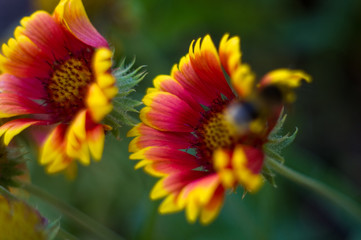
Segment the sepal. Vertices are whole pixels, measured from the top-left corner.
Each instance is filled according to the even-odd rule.
[[[293,142],[297,134],[298,130],[297,128],[292,134],[288,133],[284,135],[282,135],[283,126],[285,122],[287,115],[283,115],[282,111],[276,125],[273,129],[271,133],[269,134],[268,141],[263,147],[264,152],[266,156],[265,157],[265,163],[262,169],[262,174],[267,181],[274,187],[277,187],[275,180],[275,175],[272,170],[272,168],[267,165],[267,159],[272,159],[277,161],[283,164],[285,160],[281,154],[282,150]]]
[[[112,73],[116,79],[116,85],[118,89],[118,93],[113,100],[113,111],[104,118],[104,123],[110,126],[112,134],[119,138],[119,131],[120,127],[124,125],[133,126],[137,124],[138,120],[130,115],[129,112],[134,112],[138,113],[136,107],[142,104],[142,102],[128,97],[129,93],[135,92],[134,88],[146,75],[146,73],[143,66],[139,67],[134,70],[132,68],[135,62],[135,58],[130,64],[125,64],[125,59],[123,59],[118,67]]]
[[[23,177],[21,176],[26,176],[27,167],[26,166],[26,159],[23,157],[26,153],[24,149],[12,146],[12,145],[6,147],[1,140],[0,145],[0,186],[1,186],[8,190],[12,187],[19,187],[18,178]]]

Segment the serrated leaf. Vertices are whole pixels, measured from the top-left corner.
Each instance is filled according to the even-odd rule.
[[[135,90],[134,89],[131,89],[121,92],[118,93],[115,98],[116,99],[122,98],[128,95],[133,92],[135,92]]]
[[[296,128],[296,130],[290,135],[288,132],[285,136],[281,137],[277,138],[279,139],[274,139],[272,140],[266,144],[267,146],[265,147],[272,149],[277,152],[279,152],[283,149],[291,144],[294,140],[295,139],[298,132],[298,128]]]
[[[133,112],[137,112],[139,111],[134,108],[142,104],[142,102],[128,98],[125,97],[125,98],[118,99],[114,101],[113,102],[113,103],[116,108],[121,109],[125,112],[129,111]]]
[[[118,111],[114,111],[113,110],[112,115],[117,119],[118,123],[122,123],[122,125],[134,126],[137,122],[137,120],[129,115],[127,112]]]
[[[119,128],[124,125],[133,126],[139,121],[133,117],[129,115],[129,112],[137,112],[139,111],[135,108],[143,103],[137,100],[132,99],[127,97],[130,93],[135,92],[134,87],[145,77],[146,73],[144,70],[144,66],[139,67],[134,70],[132,68],[135,62],[135,58],[131,63],[126,66],[125,59],[123,59],[118,67],[112,72],[115,77],[117,81],[118,92],[113,101],[113,111],[104,119],[104,123],[112,127],[111,133],[116,137],[119,138]]]
[[[297,134],[298,130],[297,128],[292,134],[288,133],[282,136],[282,128],[285,122],[287,115],[280,115],[277,123],[273,130],[270,134],[267,143],[263,147],[264,152],[266,156],[266,159],[269,158],[279,162],[283,164],[285,160],[284,159],[281,154],[282,150],[293,142]],[[276,187],[274,176],[275,176],[269,167],[265,164],[262,169],[262,173],[265,178],[272,186]]]
[[[125,59],[123,59],[119,67],[114,70],[113,74],[117,80],[117,85],[119,93],[119,94],[124,96],[125,91],[126,92],[130,93],[131,88],[132,88],[136,85],[145,77],[146,73],[144,70],[143,72],[144,66],[141,66],[134,70],[131,70],[135,62],[135,59],[129,64],[126,67],[125,63]]]

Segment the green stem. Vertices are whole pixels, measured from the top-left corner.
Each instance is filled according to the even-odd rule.
[[[121,240],[125,240],[109,229],[100,224],[91,218],[75,208],[71,206],[51,195],[45,191],[38,187],[29,183],[23,183],[22,187],[23,189],[46,202],[58,210],[64,215],[92,233],[97,236],[101,239],[110,240],[108,239]]]
[[[5,197],[10,199],[13,200],[17,200],[17,198],[12,195],[7,189],[2,186],[0,186],[0,195],[6,196]]]
[[[77,238],[66,231],[64,229],[60,228],[56,237],[56,239],[71,240],[78,240],[78,238]]]
[[[336,191],[319,181],[297,172],[285,166],[276,160],[270,158],[266,158],[266,164],[279,174],[299,184],[309,188],[315,192],[321,195],[330,200],[344,210],[361,222],[361,209],[359,205],[354,201],[345,195]]]

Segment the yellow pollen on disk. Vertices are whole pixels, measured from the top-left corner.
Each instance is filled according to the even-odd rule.
[[[230,146],[235,141],[236,133],[235,129],[227,122],[223,113],[215,113],[205,124],[202,130],[203,140],[206,147],[211,150],[218,149],[218,148]]]
[[[73,113],[80,108],[84,106],[85,97],[89,84],[92,80],[92,73],[89,67],[84,60],[79,59],[75,58],[70,58],[56,67],[48,83],[47,88],[48,93],[51,103],[59,110],[65,113]]]

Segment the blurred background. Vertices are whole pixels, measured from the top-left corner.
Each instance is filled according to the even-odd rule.
[[[332,1],[320,0],[227,0],[223,1],[207,0],[190,1],[150,0],[83,0],[89,17],[98,30],[108,39],[115,51],[116,62],[125,57],[130,61],[136,56],[135,66],[146,65],[148,74],[132,97],[140,100],[156,75],[169,74],[172,66],[187,52],[191,40],[210,34],[217,45],[225,32],[240,36],[242,41],[243,61],[250,65],[259,78],[270,70],[283,67],[306,70],[313,78],[313,83],[302,87],[298,92],[298,98],[292,109],[287,109],[288,117],[285,132],[300,128],[294,144],[285,151],[286,164],[294,169],[320,180],[351,197],[361,204],[361,17],[361,1],[355,0]],[[49,176],[44,173],[44,169],[37,164],[35,156],[30,154],[29,164],[32,182],[91,216],[127,239],[273,239],[345,239],[354,240],[361,239],[361,224],[337,207],[310,191],[280,176],[276,178],[278,188],[274,189],[267,182],[257,194],[249,194],[242,200],[242,189],[238,189],[235,194],[229,194],[218,218],[208,226],[187,223],[183,212],[170,215],[159,215],[156,210],[160,202],[149,200],[149,193],[156,179],[147,175],[141,170],[134,171],[135,162],[129,160],[127,147],[130,139],[124,138],[130,127],[124,127],[119,141],[108,135],[102,161],[86,167],[80,166],[78,176],[74,181],[69,181],[62,175]],[[58,0],[0,0],[0,38],[2,43],[6,42],[23,16],[29,15],[35,10],[42,9],[52,12]],[[64,228],[81,239],[96,239],[63,216],[61,223]],[[62,215],[36,198],[29,199],[49,220],[55,220]]]

